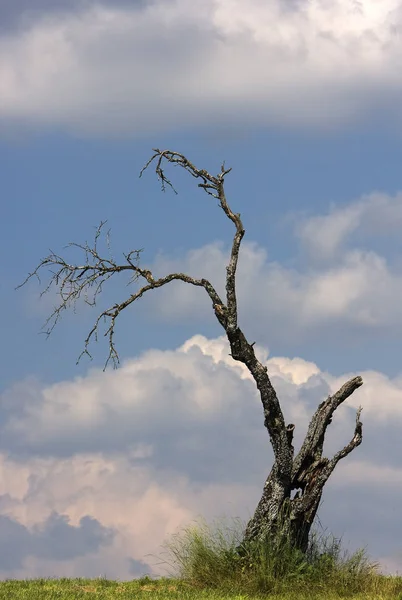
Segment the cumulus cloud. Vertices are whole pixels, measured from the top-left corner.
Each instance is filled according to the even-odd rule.
[[[255,386],[244,366],[233,364],[225,338],[209,343],[203,336],[196,336],[177,351],[148,351],[140,359],[126,362],[119,371],[110,371],[101,376],[98,370],[90,371],[87,377],[55,384],[44,389],[39,384],[34,391],[31,381],[20,384],[6,393],[2,404],[4,424],[2,440],[3,447],[17,456],[45,456],[49,454],[62,458],[74,455],[78,452],[126,453],[135,464],[152,464],[162,471],[171,467],[181,468],[195,481],[227,481],[234,477],[240,466],[246,467],[253,459],[247,440],[251,430],[254,440],[260,440],[262,447],[267,446],[267,437],[261,427],[261,408],[256,396]],[[167,429],[175,441],[167,449],[165,436]],[[239,419],[248,424],[244,431],[239,431],[236,425]],[[226,436],[226,446],[220,447],[219,440],[222,435]],[[203,452],[203,461],[196,459]],[[267,355],[261,350],[262,358]],[[218,454],[222,459],[215,461]]]
[[[0,115],[4,126],[11,123],[61,127],[79,134],[138,134],[158,130],[228,122],[242,124],[259,123],[328,127],[359,120],[382,107],[400,119],[400,81],[397,67],[400,61],[399,35],[402,19],[401,3],[397,0],[354,2],[348,0],[284,2],[279,0],[263,4],[258,0],[200,0],[189,3],[185,0],[158,0],[148,4],[119,2],[75,3],[71,12],[40,10],[27,18],[22,8],[20,26],[3,33],[0,38]]]
[[[388,331],[402,328],[402,307],[399,299],[402,295],[402,272],[397,264],[391,265],[387,259],[373,251],[352,248],[342,252],[334,263],[313,263],[297,268],[291,268],[269,259],[266,250],[253,242],[243,241],[241,249],[236,282],[241,326],[253,336],[261,335],[261,322],[267,337],[273,343],[280,339],[291,341],[319,330],[323,335],[342,325],[352,334],[355,330]],[[185,256],[173,259],[158,254],[149,268],[159,276],[174,272],[183,272],[193,276],[208,278],[224,299],[225,267],[228,263],[230,249],[219,241],[188,252]],[[146,300],[146,307],[156,318],[173,321],[213,319],[211,303],[207,295],[193,286],[181,282],[170,284]],[[330,247],[331,243],[319,236],[309,238],[312,245]],[[323,228],[332,231],[333,225],[332,218],[328,217]],[[310,228],[311,223],[307,222],[305,232]],[[338,221],[336,213],[333,220]]]
[[[165,574],[165,566],[159,565],[161,546],[168,536],[202,515],[209,521],[223,515],[249,519],[256,505],[273,458],[255,385],[245,367],[231,359],[226,338],[209,339],[198,334],[173,351],[150,351],[127,361],[116,372],[89,371],[86,376],[48,386],[31,381],[19,384],[2,395],[0,406],[0,464],[3,476],[0,480],[0,526],[15,551],[15,562],[0,565],[2,577],[81,576],[127,579],[146,573]],[[364,385],[338,410],[329,429],[324,452],[329,457],[346,444],[353,433],[356,407],[363,404],[364,444],[337,467],[326,492],[321,521],[337,535],[343,532],[348,517],[346,507],[363,502],[370,519],[354,531],[353,542],[357,548],[368,540],[371,555],[384,557],[382,566],[392,568],[400,550],[394,522],[381,512],[381,506],[399,506],[402,489],[402,473],[394,450],[399,441],[402,418],[402,378],[391,379],[378,372],[363,372]],[[319,370],[316,364],[297,358],[270,356],[267,348],[256,345],[257,355],[267,366],[284,411],[286,422],[295,422],[295,450],[300,447],[310,419],[319,402],[342,385],[351,373],[338,378]],[[52,544],[55,538],[66,541],[55,555]],[[382,538],[378,533],[379,522],[383,528]]]
[[[402,193],[398,192],[393,196],[379,192],[375,192],[363,196],[357,200],[340,207],[333,206],[327,214],[314,216],[302,219],[297,226],[297,233],[302,243],[316,260],[330,259],[337,258],[342,251],[342,246],[348,247],[348,243],[355,233],[359,233],[359,239],[363,236],[372,238],[378,236],[388,236],[400,233],[402,222]]]

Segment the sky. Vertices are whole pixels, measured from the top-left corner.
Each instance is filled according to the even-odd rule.
[[[141,248],[140,265],[159,277],[178,271],[209,279],[221,295],[234,228],[214,199],[202,192],[190,176],[173,168],[167,172],[179,193],[162,192],[152,169],[138,176],[155,147],[181,152],[201,169],[217,174],[223,161],[233,169],[226,177],[226,195],[233,212],[240,212],[246,232],[241,248],[237,281],[240,326],[269,371],[287,421],[295,423],[295,451],[299,449],[316,406],[352,376],[361,375],[365,383],[336,412],[323,451],[329,458],[352,439],[357,407],[362,404],[363,443],[336,467],[324,490],[317,530],[335,536],[350,553],[364,547],[385,573],[402,573],[402,451],[400,437],[402,422],[402,246],[402,183],[400,166],[402,137],[402,79],[400,75],[402,2],[391,0],[192,0],[100,0],[0,0],[0,166],[2,230],[0,241],[2,340],[0,391],[0,578],[99,577],[126,580],[146,574],[164,576],[168,565],[160,565],[164,542],[202,516],[209,522],[222,518],[251,518],[274,459],[255,384],[243,366],[231,360],[229,346],[204,290],[177,281],[147,294],[121,315],[115,327],[121,368],[102,370],[109,351],[104,337],[90,347],[93,358],[76,362],[98,313],[133,293],[127,277],[110,279],[95,309],[81,303],[65,314],[49,338],[39,332],[58,299],[55,291],[39,297],[49,275],[15,289],[51,250],[77,262],[83,257],[66,244],[91,242],[99,222],[107,220],[113,256],[124,264],[124,253]]]

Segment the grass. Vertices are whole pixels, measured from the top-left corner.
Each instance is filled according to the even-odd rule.
[[[128,582],[111,581],[104,578],[95,579],[67,579],[7,580],[0,583],[0,600],[37,600],[108,599],[115,598],[124,599],[172,600],[176,598],[196,600],[200,599],[215,600],[225,599],[240,600],[266,598],[281,600],[333,600],[341,598],[349,598],[355,600],[402,600],[402,576],[384,576],[379,571],[378,564],[369,562],[363,549],[350,556],[345,552],[341,558],[340,540],[318,537],[316,532],[312,532],[307,555],[303,555],[286,543],[272,545],[261,543],[248,546],[244,557],[240,558],[234,548],[240,543],[244,528],[237,519],[235,530],[219,526],[209,527],[205,522],[187,527],[182,534],[174,534],[171,541],[165,543],[170,559],[162,562],[173,569],[166,578],[152,579],[148,576]]]

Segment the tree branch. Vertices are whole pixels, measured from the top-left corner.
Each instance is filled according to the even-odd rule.
[[[222,326],[226,328],[226,317],[224,311],[218,312],[216,308],[222,306],[221,298],[209,281],[205,279],[195,279],[183,273],[173,273],[159,279],[155,280],[151,272],[138,266],[139,254],[142,250],[131,251],[128,255],[124,255],[128,264],[118,265],[113,258],[106,259],[99,256],[97,245],[105,221],[96,228],[94,246],[71,243],[66,247],[76,247],[84,251],[86,260],[83,265],[70,264],[63,258],[53,252],[41,261],[34,271],[19,285],[17,289],[26,284],[28,280],[35,276],[41,284],[39,275],[40,269],[56,265],[57,271],[48,270],[52,273],[49,283],[41,293],[41,297],[54,286],[58,289],[61,301],[46,321],[42,328],[48,337],[60,319],[63,311],[72,306],[75,310],[76,303],[83,295],[85,303],[95,306],[104,284],[112,275],[126,271],[133,272],[129,284],[141,277],[147,281],[146,285],[123,301],[103,311],[97,318],[93,327],[86,338],[84,348],[77,361],[85,354],[92,358],[87,347],[93,338],[97,341],[100,322],[109,320],[109,325],[104,335],[108,337],[109,345],[109,353],[104,367],[105,369],[111,359],[116,368],[120,361],[114,342],[115,324],[117,318],[122,311],[149,290],[158,288],[174,280],[178,280],[204,288],[212,301],[218,319]]]
[[[229,219],[234,223],[236,230],[232,244],[231,255],[229,264],[226,268],[227,273],[226,280],[226,300],[227,304],[226,309],[227,323],[226,328],[233,332],[237,326],[237,304],[235,283],[235,279],[240,245],[245,232],[239,213],[233,213],[227,202],[224,189],[224,178],[232,169],[225,169],[225,163],[222,163],[220,172],[217,176],[213,176],[205,170],[200,170],[194,165],[183,155],[179,153],[166,150],[153,149],[155,154],[149,160],[140,172],[140,177],[155,159],[156,165],[155,169],[158,179],[161,181],[162,191],[166,191],[166,185],[170,186],[176,194],[177,193],[171,182],[166,176],[162,168],[163,160],[175,165],[181,166],[196,179],[202,179],[203,183],[197,184],[206,192],[219,200],[219,204]],[[209,191],[213,189],[216,193]]]
[[[294,460],[292,472],[292,479],[299,480],[303,474],[313,462],[319,460],[322,455],[323,446],[326,429],[331,422],[334,411],[359,387],[363,384],[362,378],[358,376],[351,379],[342,386],[334,395],[329,397],[319,405],[310,422],[306,436],[301,448]]]
[[[329,462],[327,468],[332,470],[329,472],[332,472],[338,462],[349,454],[352,450],[360,445],[362,441],[362,422],[360,421],[360,417],[362,410],[362,406],[360,406],[356,413],[356,423],[355,428],[354,435],[351,441],[341,450],[337,452],[334,456]]]
[[[356,415],[356,423],[354,435],[351,441],[330,460],[326,458],[321,458],[313,463],[305,474],[305,478],[307,482],[304,493],[300,499],[296,499],[294,506],[295,513],[300,513],[312,511],[312,516],[314,515],[324,487],[330,476],[334,470],[339,460],[345,457],[355,448],[361,444],[362,440],[362,425],[360,418],[362,407],[360,406]]]

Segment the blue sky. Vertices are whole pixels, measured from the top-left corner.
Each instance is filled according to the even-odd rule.
[[[127,579],[145,572],[160,573],[145,554],[157,552],[165,537],[200,514],[210,519],[223,513],[247,519],[256,506],[272,457],[257,394],[246,373],[232,362],[206,293],[177,282],[144,297],[120,318],[115,332],[122,365],[118,372],[101,372],[108,352],[104,339],[91,348],[95,360],[75,364],[96,313],[79,305],[76,314],[66,314],[49,339],[38,333],[52,306],[52,296],[38,297],[41,288],[33,281],[18,291],[14,289],[51,249],[59,253],[68,242],[89,242],[99,221],[108,219],[115,258],[132,249],[144,248],[140,262],[158,276],[177,271],[208,278],[221,291],[233,228],[219,206],[178,169],[169,170],[179,194],[162,193],[153,171],[137,176],[155,146],[184,153],[198,167],[217,173],[223,160],[233,168],[225,183],[231,209],[241,213],[246,232],[239,262],[238,288],[240,325],[266,361],[288,420],[296,423],[296,442],[300,443],[315,406],[353,374],[362,374],[365,384],[337,413],[328,436],[328,456],[344,446],[352,435],[356,407],[363,404],[364,439],[361,447],[339,464],[325,491],[319,520],[353,549],[364,546],[388,572],[402,572],[402,549],[395,519],[402,494],[402,472],[400,468],[402,287],[401,234],[402,219],[400,78],[396,67],[400,52],[401,3],[396,1],[285,3],[236,0],[203,0],[201,13],[183,1],[128,2],[26,1],[0,2],[0,170],[3,208],[1,306],[4,318],[2,364],[0,529],[13,541],[14,555],[0,566],[0,577],[98,576]],[[100,309],[130,293],[117,277],[106,289]],[[55,556],[54,543],[65,539],[65,551]]]

